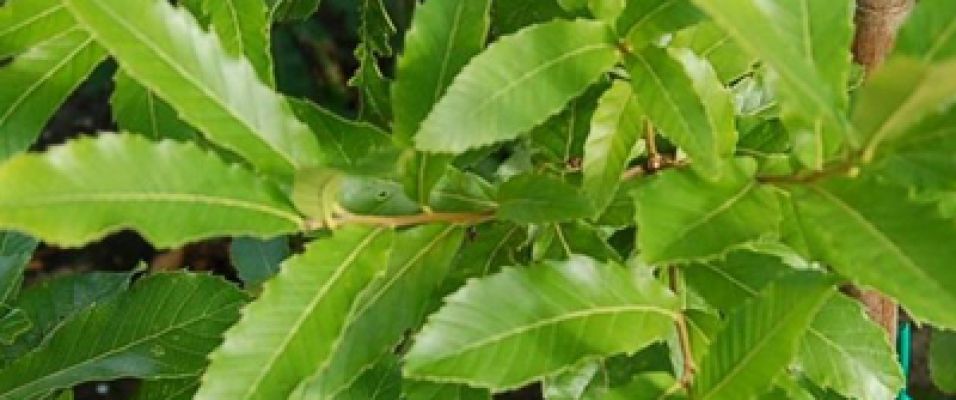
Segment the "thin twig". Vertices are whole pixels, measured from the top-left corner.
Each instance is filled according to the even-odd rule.
[[[683,312],[684,301],[683,298],[683,286],[679,268],[676,266],[669,267],[670,277],[670,284],[671,288],[681,299],[681,312],[678,313],[675,323],[677,329],[679,344],[683,362],[682,371],[679,382],[682,387],[689,390],[696,372],[696,366],[694,362],[692,348],[685,316]]]

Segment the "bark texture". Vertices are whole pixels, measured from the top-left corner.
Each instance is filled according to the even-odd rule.
[[[893,48],[898,30],[909,14],[915,4],[915,0],[857,0],[856,21],[856,31],[853,49],[855,60],[863,66],[868,74],[879,67]],[[870,317],[882,326],[894,343],[896,342],[898,326],[898,305],[891,299],[873,291],[862,291],[853,289],[852,294],[864,304]]]

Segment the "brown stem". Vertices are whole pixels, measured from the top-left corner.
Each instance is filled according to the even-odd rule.
[[[682,356],[682,371],[679,382],[679,385],[689,390],[696,371],[686,318],[683,312],[683,286],[679,268],[676,266],[669,267],[670,277],[670,284],[671,288],[681,299],[682,309],[678,314],[675,323],[677,329],[679,345]]]
[[[856,32],[853,50],[856,61],[863,65],[868,76],[880,66],[892,49],[896,38],[896,32],[915,4],[915,0],[858,0],[856,15]],[[854,289],[854,296],[866,306],[867,312],[872,319],[883,327],[894,344],[896,340],[898,321],[898,307],[893,300],[874,291],[866,291]]]
[[[664,159],[659,152],[656,142],[656,135],[653,124],[646,119],[644,123],[645,135],[645,139],[648,156],[647,166],[646,169],[650,171],[656,171],[662,169],[664,164]]]
[[[856,30],[853,48],[853,53],[857,62],[864,66],[868,74],[877,69],[882,63],[893,48],[898,28],[905,20],[914,5],[915,0],[858,0],[856,14]]]

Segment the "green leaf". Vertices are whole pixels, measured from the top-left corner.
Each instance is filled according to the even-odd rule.
[[[692,158],[697,169],[712,177],[719,173],[722,160],[732,155],[736,138],[733,103],[729,92],[722,85],[709,63],[686,50],[666,50],[652,47],[628,56],[626,60],[637,99],[651,121],[661,133],[682,149]]]
[[[185,378],[181,378],[158,380],[149,380],[141,382],[132,400],[191,400],[199,386],[199,376],[190,376]]]
[[[780,2],[769,2],[757,0],[693,0],[705,12],[746,50],[766,63],[775,74],[775,85],[785,101],[783,105],[787,124],[793,132],[803,131],[811,156],[807,156],[804,162],[816,167],[823,162],[824,145],[848,135],[851,129],[844,113],[848,105],[847,86],[851,64],[850,45],[853,38],[853,2],[848,0],[799,0]]]
[[[866,82],[862,88],[853,111],[853,121],[856,127],[857,141],[866,144],[864,160],[870,160],[874,157],[877,147],[883,142],[904,134],[926,117],[951,105],[956,98],[956,60],[938,64],[928,65],[914,59],[903,57],[899,57],[891,60]]]
[[[0,231],[0,305],[6,304],[12,302],[16,297],[23,279],[23,269],[32,257],[33,253],[37,246],[36,241],[29,237],[15,232],[8,232]]]
[[[600,99],[608,89],[610,85],[605,84],[606,79],[601,79],[598,83],[591,86],[579,97],[570,101],[560,113],[551,117],[547,121],[531,130],[529,134],[529,146],[535,163],[550,163],[564,175],[574,168],[580,168],[585,151],[585,146],[591,127],[591,123]]]
[[[774,377],[784,369],[796,353],[799,340],[803,337],[817,312],[835,293],[835,287],[831,279],[816,273],[804,272],[794,274],[776,282],[764,290],[755,298],[733,312],[729,317],[723,329],[719,332],[699,367],[692,393],[694,399],[709,400],[752,398],[770,389]]]
[[[941,331],[934,331],[932,337],[930,345],[929,355],[930,370],[933,381],[940,389],[948,393],[956,393],[956,360],[953,356],[956,352],[956,333]]]
[[[956,183],[952,178],[956,173],[956,158],[952,157],[956,149],[956,107],[945,112],[930,116],[898,137],[880,146],[875,153],[873,164],[868,167],[868,172],[888,179],[893,182],[915,190],[919,193],[934,192],[949,192],[956,191]]]
[[[602,214],[612,200],[620,185],[621,177],[630,162],[631,152],[642,132],[643,112],[637,102],[630,84],[618,81],[601,99],[591,121],[590,133],[585,144],[583,168],[584,178],[582,186],[593,202],[595,216]]]
[[[379,359],[369,368],[363,371],[358,375],[349,379],[354,379],[354,383],[335,395],[334,400],[384,400],[403,399],[402,394],[403,384],[398,357],[392,354],[387,354]],[[329,398],[315,392],[299,392],[308,386],[300,384],[299,389],[290,396],[289,400],[309,399],[320,400]]]
[[[619,33],[625,36],[631,45],[640,48],[660,38],[665,34],[674,32],[698,22],[702,16],[700,11],[688,0],[645,0],[643,1],[628,1],[617,21],[616,26]]]
[[[29,330],[32,325],[31,321],[22,310],[15,308],[11,308],[6,305],[0,304],[0,344],[7,346],[11,344],[25,332]]]
[[[492,14],[492,31],[495,36],[508,35],[528,26],[550,21],[554,19],[571,17],[560,6],[556,0],[538,0],[534,1],[520,0],[494,0]]]
[[[491,394],[488,390],[469,387],[465,385],[419,381],[405,381],[402,386],[402,391],[406,400],[492,400]]]
[[[453,263],[453,267],[445,281],[441,292],[443,296],[456,290],[470,278],[483,277],[499,271],[501,267],[508,265],[517,265],[518,248],[526,241],[526,231],[521,226],[499,222],[494,222],[478,226],[469,231],[468,239],[463,244]]]
[[[861,399],[893,399],[904,386],[904,377],[895,356],[895,352],[882,328],[867,317],[859,302],[838,294],[820,310],[802,342],[797,360],[800,368],[810,380],[822,388],[831,388],[848,398]]]
[[[533,26],[513,35],[501,39],[475,58],[461,72],[423,123],[415,141],[417,148],[426,152],[457,153],[502,141],[514,139],[560,111],[568,101],[580,94],[602,74],[611,68],[618,58],[609,28],[603,23],[583,20],[571,21],[556,20],[548,23]],[[554,82],[563,83],[557,87]]]
[[[122,130],[145,135],[154,140],[168,138],[185,141],[195,139],[198,134],[194,129],[180,119],[176,112],[166,103],[149,90],[138,83],[122,71],[118,71],[114,79],[115,88],[110,100],[113,115],[118,127]]]
[[[718,180],[711,182],[690,170],[667,171],[652,178],[637,188],[634,194],[637,208],[638,242],[642,259],[651,264],[675,263],[707,259],[722,255],[729,250],[757,240],[777,232],[781,220],[779,204],[776,196],[770,188],[760,185],[754,178],[756,164],[750,159],[738,159],[725,164]]]
[[[956,284],[956,276],[949,261],[956,259],[956,247],[940,246],[940,242],[956,235],[956,228],[951,221],[942,219],[934,206],[912,203],[905,189],[866,180],[837,178],[825,182],[792,189],[798,219],[811,240],[811,248],[816,256],[836,270],[859,284],[871,287],[899,301],[915,320],[931,322],[941,327],[956,328]]]
[[[471,173],[461,171],[450,166],[441,179],[436,183],[435,188],[431,193],[429,207],[433,210],[441,212],[488,212],[497,208],[495,188],[489,183],[479,176]]]
[[[945,60],[956,56],[956,12],[950,3],[945,0],[921,0],[917,4],[900,31],[895,44],[895,53],[922,59],[925,62],[933,62]]]
[[[350,227],[335,232],[331,238],[321,239],[309,245],[304,253],[285,262],[278,275],[264,285],[262,295],[243,310],[243,318],[226,333],[225,343],[210,356],[211,363],[203,378],[203,383],[195,399],[271,399],[287,397],[300,381],[314,374],[327,364],[345,329],[350,309],[356,304],[358,296],[376,276],[384,270],[393,235],[391,231],[379,228]]]
[[[593,210],[590,200],[575,187],[556,178],[546,175],[522,175],[510,179],[499,188],[497,216],[501,219],[523,224],[570,221],[591,216]]]
[[[266,240],[251,238],[236,238],[232,240],[229,249],[229,256],[238,273],[239,277],[247,285],[257,285],[261,284],[276,274],[282,261],[289,257],[291,251],[288,237],[282,236]]]
[[[748,299],[754,297],[767,285],[790,272],[791,268],[785,264],[779,257],[750,251],[735,251],[730,253],[722,260],[692,265],[682,269],[686,284],[693,292],[700,296],[709,304],[720,310],[727,311],[735,309]]]
[[[374,281],[356,302],[356,307],[350,314],[341,340],[337,343],[329,361],[305,386],[306,398],[333,399],[358,384],[355,379],[364,371],[372,367],[378,359],[387,354],[401,342],[406,332],[417,328],[427,311],[427,307],[447,274],[463,237],[462,229],[456,226],[426,225],[400,233],[397,237],[384,275]]]
[[[349,84],[359,89],[361,102],[359,109],[360,119],[376,123],[380,126],[385,126],[392,118],[392,106],[390,102],[390,82],[383,75],[378,64],[378,56],[388,57],[392,55],[391,38],[396,32],[396,28],[390,18],[382,0],[361,0],[359,11],[359,30],[358,34],[360,42],[354,53],[356,58],[359,62],[359,66]]]
[[[392,101],[395,115],[394,128],[396,140],[406,145],[410,145],[422,122],[435,104],[441,98],[452,81],[473,56],[482,51],[490,24],[490,0],[431,0],[416,7],[412,24],[405,36],[403,53],[398,57],[396,79],[392,89]]]
[[[578,257],[566,262],[542,264],[529,269],[510,269],[484,279],[472,281],[446,300],[446,306],[431,316],[406,356],[405,375],[409,378],[461,383],[498,390],[519,387],[529,382],[560,371],[586,359],[636,351],[662,337],[671,326],[677,307],[677,299],[644,271],[625,269],[615,264],[601,264],[585,258]],[[520,297],[506,296],[505,293],[522,293]]]
[[[851,398],[869,399],[890,398],[902,387],[902,376],[887,338],[880,328],[867,318],[858,304],[842,296],[835,296],[823,306],[804,336],[797,354],[797,363],[802,371],[814,382],[823,387],[831,387]],[[736,252],[730,254],[725,262],[696,265],[684,269],[685,280],[690,288],[720,310],[731,310],[753,297],[775,280],[792,270],[775,256],[746,252]]]
[[[54,278],[29,287],[20,295],[15,305],[31,323],[30,328],[14,342],[0,349],[0,358],[6,361],[11,361],[29,352],[48,339],[48,337],[62,325],[94,305],[105,302],[126,291],[132,275],[128,273],[108,273],[94,272]]]
[[[401,161],[399,168],[405,192],[409,197],[422,205],[427,205],[438,184],[453,167],[449,166],[455,160],[453,156],[431,154],[409,151]]]
[[[580,221],[570,223],[560,224],[549,224],[540,226],[533,251],[534,260],[562,260],[570,258],[575,254],[588,256],[599,261],[609,261],[622,262],[621,257],[615,249],[607,243],[607,235],[599,230]]]
[[[262,0],[204,0],[203,5],[204,14],[208,16],[211,24],[218,37],[223,48],[230,55],[234,57],[245,57],[252,66],[260,80],[271,86],[275,86],[275,81],[270,43],[271,21],[268,8]]]
[[[658,372],[654,373],[647,373],[638,375],[628,382],[620,386],[609,388],[606,392],[602,393],[601,399],[614,400],[654,400],[671,399],[671,390],[676,384],[675,380],[671,374]]]
[[[739,44],[723,29],[713,22],[708,21],[678,32],[671,43],[671,47],[679,48],[684,47],[689,49],[699,56],[707,60],[712,66],[721,82],[728,84],[743,76],[747,71],[751,69],[756,59],[741,48]]]
[[[46,123],[70,94],[93,70],[105,57],[105,53],[88,34],[72,26],[56,33],[49,40],[43,41],[14,57],[10,64],[0,68],[0,161],[4,161],[14,154],[27,150],[39,136]],[[15,4],[25,2],[18,0]]]
[[[370,124],[348,120],[305,100],[289,100],[297,117],[309,126],[317,139],[321,150],[320,165],[349,173],[361,175],[380,175],[393,173],[399,153],[391,138],[383,131]]]
[[[272,20],[277,22],[288,21],[304,20],[313,14],[318,8],[321,2],[320,0],[265,0],[269,6],[269,12]]]
[[[186,122],[202,131],[212,142],[238,154],[262,171],[290,179],[294,170],[317,165],[319,153],[316,139],[304,124],[297,120],[285,99],[260,80],[247,60],[230,55],[215,35],[203,31],[189,12],[162,1],[157,1],[63,0],[73,14],[116,59],[122,69],[137,81],[170,104]]]
[[[240,306],[247,300],[243,293],[223,280],[211,276],[178,273],[151,276],[137,283],[128,293],[84,311],[57,329],[41,348],[19,359],[0,372],[0,399],[23,399],[47,393],[58,388],[67,388],[84,381],[109,380],[124,377],[151,378],[177,377],[201,370],[206,364],[205,354],[219,344],[221,333],[238,318]],[[118,326],[117,321],[126,321]]]
[[[16,55],[75,27],[76,23],[74,19],[63,6],[61,0],[9,0],[0,9],[0,53],[0,59]]]
[[[214,155],[199,149],[194,145],[170,141],[155,143],[136,135],[108,134],[93,138],[81,138],[43,154],[20,155],[0,166],[0,186],[5,188],[0,194],[0,226],[27,231],[43,240],[65,246],[79,246],[101,238],[109,233],[128,228],[136,230],[157,247],[172,247],[198,239],[229,235],[245,235],[268,237],[298,231],[303,221],[279,190],[244,169],[226,164]]]

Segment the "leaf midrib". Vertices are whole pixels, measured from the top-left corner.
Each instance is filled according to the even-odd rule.
[[[429,360],[429,364],[455,357],[470,351],[505,341],[515,336],[531,331],[573,320],[606,315],[618,315],[624,313],[644,313],[651,312],[674,319],[678,316],[674,311],[651,305],[620,305],[597,307],[575,311],[552,317],[543,319],[511,329],[503,331],[480,340],[459,347],[456,351],[444,354],[438,357]]]
[[[517,78],[489,96],[481,103],[470,110],[467,115],[470,119],[484,111],[489,105],[500,103],[499,99],[507,93],[531,79],[543,71],[547,70],[567,60],[593,52],[610,49],[609,45],[605,43],[600,43],[583,46],[554,58],[549,60],[526,72]]]
[[[30,197],[26,202],[12,201],[0,201],[0,207],[8,206],[26,208],[42,208],[50,206],[67,205],[74,203],[87,203],[160,202],[208,205],[242,209],[273,216],[293,223],[300,227],[303,223],[303,219],[295,213],[272,207],[265,204],[244,200],[203,194],[180,192],[114,192],[106,193],[65,194]]]
[[[61,2],[51,7],[33,15],[33,16],[22,20],[18,23],[14,24],[3,30],[0,30],[0,37],[4,36],[12,32],[19,30],[40,20],[65,8],[65,7]],[[9,5],[6,7],[13,7]]]
[[[156,56],[187,81],[191,85],[202,93],[221,110],[246,129],[249,137],[262,143],[284,161],[294,168],[298,168],[298,163],[289,155],[280,149],[273,143],[258,134],[258,129],[250,124],[250,122],[240,116],[232,108],[228,106],[205,85],[199,84],[203,81],[197,78],[177,64],[174,59],[146,35],[136,29],[108,7],[98,6],[100,10],[112,18],[114,22],[121,26],[147,47],[151,49]],[[235,146],[216,142],[235,151]],[[89,1],[90,4],[100,5],[98,1]],[[132,70],[125,68],[128,74],[133,75]],[[90,31],[95,37],[97,32]]]
[[[171,325],[159,331],[149,335],[144,336],[137,340],[134,340],[124,345],[102,353],[96,356],[74,364],[68,367],[59,369],[58,371],[44,377],[40,380],[49,380],[89,364],[120,353],[142,344],[164,336],[169,333],[186,327],[231,308],[235,308],[235,303],[230,303],[218,309],[199,315],[194,318],[183,321],[177,324]],[[38,381],[31,381],[16,386],[7,391],[6,394],[0,394],[0,398],[5,398],[13,393]]]
[[[777,319],[778,323],[768,333],[761,337],[757,344],[749,348],[750,352],[742,359],[736,363],[730,371],[719,381],[717,385],[712,387],[709,391],[700,397],[701,400],[706,400],[715,393],[717,393],[730,382],[731,378],[735,377],[744,366],[765,346],[766,346],[777,333],[786,326],[789,319],[793,317],[792,313],[788,313],[786,317]],[[831,292],[817,300],[814,304],[817,308],[832,296],[833,292]]]
[[[73,61],[77,55],[88,49],[93,44],[93,40],[92,36],[88,36],[79,46],[68,54],[60,61],[47,70],[44,74],[18,96],[14,102],[12,102],[4,115],[0,116],[0,127],[4,126],[8,120],[20,107],[29,98],[42,86]],[[48,40],[51,41],[59,40],[81,30],[78,28],[73,28]]]
[[[853,219],[857,221],[863,228],[879,241],[883,243],[898,260],[908,270],[923,278],[925,283],[930,283],[938,289],[937,293],[947,293],[948,289],[944,287],[934,278],[928,275],[926,271],[918,267],[918,264],[911,258],[890,238],[883,234],[879,228],[870,222],[867,218],[841,199],[828,191],[815,185],[811,185],[809,188],[831,203],[843,210]]]
[[[334,273],[316,293],[313,298],[302,311],[297,319],[289,328],[287,334],[275,349],[270,357],[259,370],[260,372],[247,387],[248,388],[242,396],[244,400],[250,399],[257,394],[260,385],[267,375],[271,372],[274,365],[285,352],[293,338],[297,336],[301,327],[309,317],[313,315],[315,307],[324,299],[326,295],[342,276],[346,270],[347,265],[351,265],[376,238],[385,231],[385,228],[378,228],[370,232],[347,256],[335,269]]]

